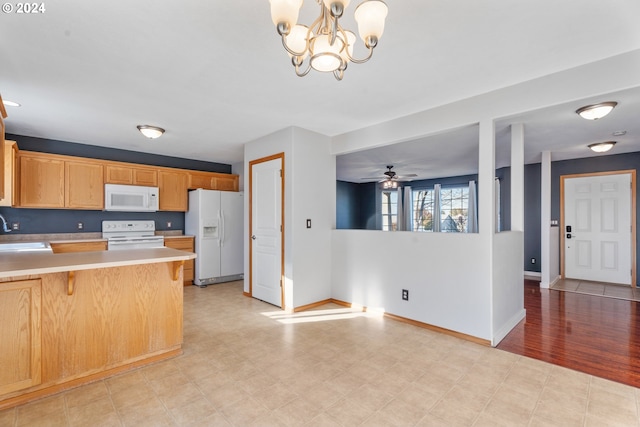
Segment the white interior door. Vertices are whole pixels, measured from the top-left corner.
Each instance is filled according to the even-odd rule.
[[[564,198],[565,226],[564,232],[565,258],[565,277],[584,280],[589,280],[630,285],[632,276],[631,179],[631,173],[568,178],[564,179]]]
[[[251,240],[251,288],[253,297],[282,308],[282,292],[281,288],[282,268],[282,158],[277,159],[256,163],[250,165],[251,187],[251,228],[250,232]]]

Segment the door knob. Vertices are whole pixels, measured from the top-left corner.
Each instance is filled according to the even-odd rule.
[[[256,236],[254,235],[252,235],[251,238],[252,240],[256,240]]]

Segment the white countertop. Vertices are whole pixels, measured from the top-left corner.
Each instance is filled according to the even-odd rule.
[[[54,254],[50,253],[27,252],[17,253],[3,253],[0,257],[0,278],[35,275],[62,272],[135,265],[179,261],[184,261],[195,258],[196,254],[169,248],[151,248],[149,249],[136,249],[112,251],[102,251]]]

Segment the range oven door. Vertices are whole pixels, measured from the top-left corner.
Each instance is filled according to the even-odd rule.
[[[154,248],[159,248],[164,247],[164,236],[150,236],[148,237],[138,237],[134,238],[124,237],[120,238],[116,237],[108,239],[108,250],[126,250],[131,249]]]

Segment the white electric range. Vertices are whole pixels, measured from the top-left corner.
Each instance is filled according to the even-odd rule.
[[[155,235],[155,221],[151,220],[115,221],[110,221],[106,220],[102,222],[102,237],[108,241],[108,250],[140,249],[141,248],[156,248],[164,246],[164,236],[159,235]]]

